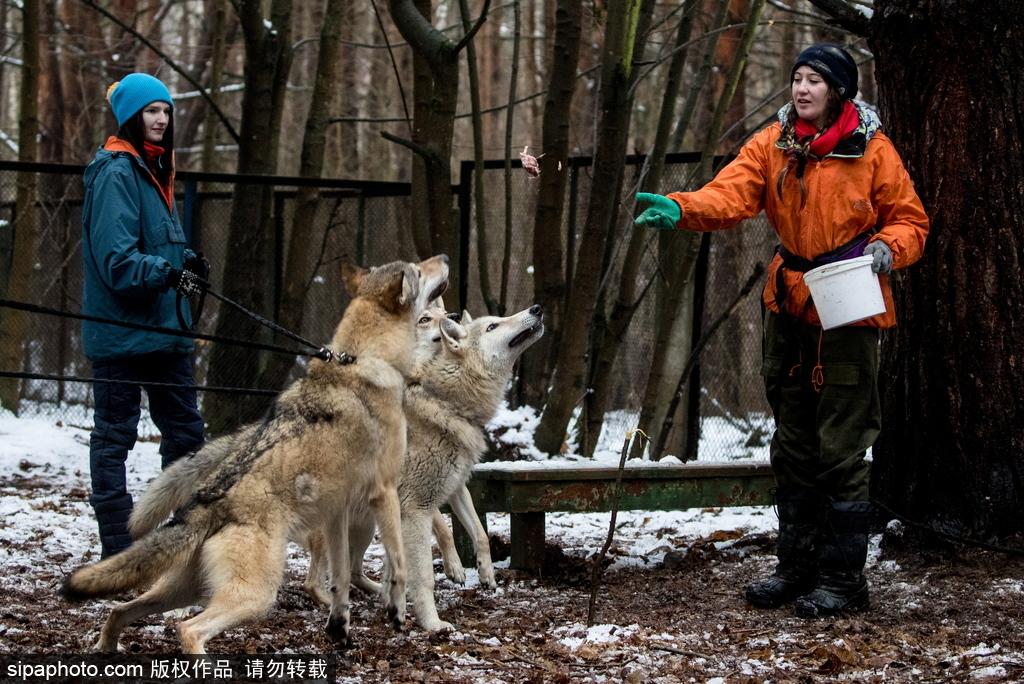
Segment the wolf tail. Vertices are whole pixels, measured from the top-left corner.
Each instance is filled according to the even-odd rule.
[[[140,539],[166,521],[173,511],[180,509],[188,503],[196,492],[200,483],[220,464],[231,448],[233,441],[229,436],[220,438],[209,443],[193,456],[179,459],[164,470],[149,485],[133,509],[128,524],[133,539]]]
[[[93,597],[99,597],[122,592],[152,583],[164,572],[186,556],[192,554],[208,536],[206,521],[208,517],[202,509],[193,509],[189,516],[189,521],[173,522],[144,537],[123,551],[92,565],[80,568],[65,579],[59,592],[68,601],[77,602]]]

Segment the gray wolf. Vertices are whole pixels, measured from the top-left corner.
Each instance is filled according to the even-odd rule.
[[[434,355],[423,359],[410,375],[404,402],[408,431],[407,454],[402,466],[398,489],[401,505],[403,546],[409,566],[409,592],[416,621],[424,630],[435,631],[454,627],[439,618],[433,596],[434,580],[430,549],[430,528],[437,509],[448,500],[462,520],[471,519],[477,523],[466,527],[472,530],[480,526],[464,483],[486,448],[484,429],[500,405],[517,359],[544,331],[541,307],[535,306],[505,318],[488,316],[474,319],[464,312],[461,324],[446,318],[439,320],[441,347]],[[352,557],[361,559],[369,537],[351,534]],[[487,546],[484,534],[483,544],[477,543],[478,559]],[[486,562],[493,582],[489,551],[486,551]]]
[[[175,511],[189,502],[199,485],[231,451],[233,437],[216,439],[198,453],[173,465],[151,482],[132,513],[128,526],[133,538],[138,539],[155,529]],[[496,587],[486,533],[477,517],[468,491],[464,486],[448,501],[468,530],[474,530],[473,541],[477,552],[481,584],[489,588]],[[441,348],[440,321],[448,316],[439,298],[422,309],[417,318],[414,367],[437,354]],[[324,543],[321,534],[290,535],[290,539],[311,551],[311,560],[304,586],[305,591],[318,602],[330,607],[332,600],[323,582],[328,574]],[[465,582],[465,572],[455,548],[452,533],[440,512],[435,512],[432,526],[440,548],[446,576],[460,584]],[[362,574],[362,555],[375,529],[373,521],[358,520],[350,524],[350,540],[355,534],[368,540],[357,545],[360,550],[352,558],[353,585],[371,594],[378,594],[381,586]]]
[[[406,379],[414,364],[416,306],[440,296],[447,284],[447,256],[441,255],[420,263],[394,262],[374,269],[344,268],[346,284],[354,296],[332,336],[332,348],[356,356],[356,362],[348,365],[312,360],[307,374],[279,395],[267,417],[209,445],[220,457],[172,520],[142,537],[122,553],[76,571],[65,580],[60,593],[70,601],[105,596],[144,586],[151,587],[135,600],[116,605],[100,633],[99,650],[116,651],[118,635],[126,625],[146,615],[203,602],[206,610],[178,625],[183,652],[204,654],[206,641],[225,630],[263,615],[272,605],[283,576],[286,543],[290,536],[318,534],[324,539],[333,588],[327,631],[334,640],[349,643],[349,518],[371,516],[377,521],[387,556],[386,589],[382,594],[389,619],[397,629],[404,620],[406,564],[401,538],[397,481],[406,447],[406,426],[402,400]]]

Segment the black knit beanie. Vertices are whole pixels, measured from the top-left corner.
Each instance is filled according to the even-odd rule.
[[[840,46],[832,44],[814,44],[802,51],[796,60],[791,71],[791,82],[796,69],[803,65],[808,66],[820,74],[847,99],[853,99],[858,91],[858,72],[856,64],[850,54]]]

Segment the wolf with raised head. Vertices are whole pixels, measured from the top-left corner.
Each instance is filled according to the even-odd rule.
[[[406,421],[402,404],[406,380],[413,367],[417,308],[441,295],[447,285],[448,257],[441,255],[419,263],[395,262],[369,270],[348,267],[344,279],[353,297],[334,333],[331,347],[356,357],[353,364],[312,360],[307,374],[279,395],[266,418],[208,446],[217,459],[199,459],[207,465],[186,503],[169,522],[143,536],[123,552],[74,572],[65,581],[60,591],[69,601],[104,596],[150,585],[139,598],[115,606],[101,632],[98,649],[113,652],[122,628],[144,616],[202,602],[207,608],[178,626],[183,652],[204,653],[208,639],[241,623],[257,619],[271,608],[283,576],[288,537],[319,534],[324,539],[333,590],[327,630],[334,640],[349,642],[349,518],[371,516],[377,521],[387,558],[387,583],[382,594],[389,618],[397,629],[404,622],[406,565],[402,542],[397,482],[406,448]]]
[[[452,625],[439,618],[433,596],[434,582],[430,542],[431,524],[438,508],[451,499],[455,510],[463,491],[474,521],[476,517],[465,486],[472,469],[486,449],[485,426],[493,417],[503,398],[517,358],[544,333],[542,308],[535,306],[505,318],[487,316],[473,319],[465,312],[460,323],[444,318],[438,321],[442,347],[433,355],[422,359],[409,378],[404,404],[408,429],[408,446],[398,487],[401,506],[403,543],[409,569],[408,587],[416,622],[428,631],[452,629]],[[361,558],[370,538],[352,533],[353,559]],[[389,580],[389,569],[385,568],[384,578]]]

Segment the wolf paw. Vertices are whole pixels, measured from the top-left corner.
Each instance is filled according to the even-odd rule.
[[[440,619],[420,625],[425,631],[438,633],[443,632],[451,632],[455,631],[454,625],[446,621]]]
[[[466,581],[466,577],[465,570],[461,564],[457,562],[450,564],[446,562],[444,564],[444,573],[447,578],[454,583],[461,585],[464,585]]]
[[[329,637],[340,647],[344,649],[352,647],[352,642],[348,623],[345,619],[331,615],[326,626],[326,631]]]
[[[120,649],[119,643],[117,640],[109,641],[101,637],[92,645],[92,651],[99,653],[117,653]]]
[[[401,631],[404,620],[404,611],[400,611],[395,605],[389,605],[387,608],[387,618],[390,625],[397,631]]]
[[[482,587],[489,589],[495,589],[497,586],[493,567],[489,566],[487,567],[481,567],[479,570],[479,580]]]

